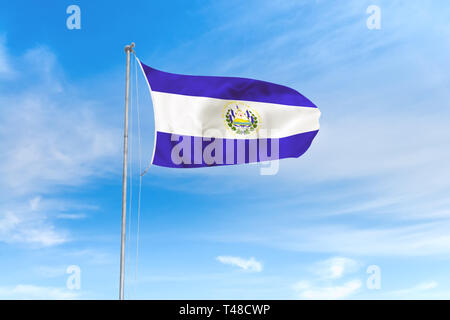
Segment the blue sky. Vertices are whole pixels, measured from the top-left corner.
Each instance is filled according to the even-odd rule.
[[[450,115],[449,6],[440,1],[295,1],[132,1],[73,1],[9,1],[0,5],[0,158],[0,298],[115,299],[118,294],[120,233],[125,44],[135,41],[137,55],[147,64],[165,71],[190,74],[240,76],[265,80],[293,87],[312,100],[322,110],[321,129],[311,148],[302,158],[282,160],[277,175],[262,176],[258,165],[186,170],[152,167],[142,181],[138,266],[136,274],[136,244],[138,177],[137,110],[132,111],[132,211],[128,249],[126,298],[148,299],[313,299],[317,298],[346,299],[450,298],[450,282],[447,275],[450,265],[450,131],[447,123]],[[142,133],[142,160],[145,167],[153,151],[153,118],[150,98],[142,74],[137,74]],[[81,7],[81,30],[66,29],[66,8],[73,3]],[[377,5],[381,10],[381,30],[369,30],[366,25],[368,5]],[[381,271],[381,289],[368,289],[366,269],[375,264]],[[81,289],[66,287],[68,265],[81,267]]]

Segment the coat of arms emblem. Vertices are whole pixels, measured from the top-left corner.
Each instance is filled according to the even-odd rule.
[[[231,102],[225,106],[224,115],[227,128],[237,134],[242,135],[247,135],[257,131],[259,128],[259,121],[260,123],[259,115],[247,105],[243,103],[239,102]]]

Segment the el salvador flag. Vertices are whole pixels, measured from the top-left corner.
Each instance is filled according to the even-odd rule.
[[[153,153],[152,164],[160,166],[176,168],[191,168],[222,165],[230,165],[298,157],[306,152],[319,130],[320,111],[310,100],[291,88],[263,81],[236,77],[195,76],[167,73],[151,68],[138,60],[149,86],[153,103],[155,123],[155,144]]]

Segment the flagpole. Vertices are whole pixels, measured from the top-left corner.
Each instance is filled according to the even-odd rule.
[[[124,131],[124,142],[123,165],[123,177],[122,200],[122,209],[121,232],[121,241],[120,264],[120,276],[119,295],[119,299],[122,300],[124,299],[124,291],[125,269],[125,247],[126,219],[127,190],[127,167],[128,145],[128,120],[129,98],[129,87],[130,65],[130,55],[135,45],[134,42],[129,45],[125,46],[125,51],[127,56],[126,71],[126,79],[125,102]]]

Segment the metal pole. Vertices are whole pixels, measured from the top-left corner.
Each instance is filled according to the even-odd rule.
[[[125,268],[125,245],[126,219],[127,185],[127,167],[128,145],[128,120],[129,98],[129,86],[130,64],[130,53],[133,51],[134,43],[130,45],[125,46],[125,51],[127,56],[126,73],[125,105],[124,128],[124,143],[123,166],[123,178],[122,201],[122,210],[121,233],[121,241],[120,264],[120,276],[119,295],[119,299],[122,300],[124,299],[124,290]]]

